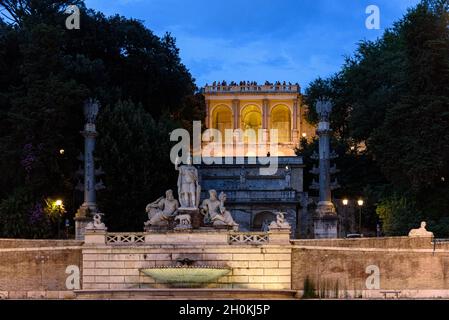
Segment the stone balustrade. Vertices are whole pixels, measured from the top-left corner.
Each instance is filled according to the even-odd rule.
[[[279,241],[289,243],[290,240],[288,232],[282,231],[256,232],[239,232],[227,230],[211,230],[203,231],[193,230],[190,232],[155,232],[127,233],[110,233],[99,230],[85,232],[85,244],[92,244],[96,245],[100,244],[110,246],[131,246],[142,245],[165,244],[180,244],[185,243],[187,239],[192,243],[201,243],[229,245],[262,245],[274,242],[278,243]]]
[[[106,233],[106,244],[117,245],[134,245],[138,244],[145,243],[145,234],[143,233]]]
[[[228,238],[229,244],[265,244],[269,242],[269,237],[268,233],[265,232],[261,233],[253,233],[249,232],[245,233],[239,233],[235,232],[237,233],[229,233]]]
[[[224,85],[226,86],[218,85],[212,86],[212,85],[204,87],[204,93],[239,93],[246,92],[269,93],[300,93],[300,85],[291,85],[287,84],[285,85],[281,84],[282,85]]]

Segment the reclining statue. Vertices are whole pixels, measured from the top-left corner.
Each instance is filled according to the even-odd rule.
[[[416,229],[412,229],[409,233],[409,237],[433,237],[434,235],[433,233],[426,230],[426,222],[422,221],[421,224],[420,228]]]
[[[218,227],[222,226],[226,226],[234,230],[238,230],[238,224],[234,221],[230,212],[225,209],[224,203],[226,200],[226,193],[221,192],[219,197],[217,199],[217,192],[214,190],[209,190],[209,199],[205,199],[202,203],[201,208],[202,213],[209,219],[213,226]]]
[[[144,223],[146,227],[151,226],[167,226],[170,219],[174,217],[177,213],[179,206],[178,200],[174,198],[172,190],[167,190],[165,198],[161,197],[155,201],[151,203],[146,206],[146,211],[148,214],[148,221]]]

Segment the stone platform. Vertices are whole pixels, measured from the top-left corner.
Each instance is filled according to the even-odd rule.
[[[171,267],[179,265],[179,261],[187,259],[193,261],[192,267],[212,267],[229,268],[231,272],[203,286],[208,289],[239,290],[253,289],[263,296],[262,291],[283,290],[291,290],[291,254],[290,231],[280,230],[265,232],[253,233],[237,232],[225,230],[202,231],[192,230],[188,232],[142,233],[124,233],[86,232],[85,243],[82,250],[83,262],[82,290],[100,290],[105,295],[109,289],[111,295],[124,294],[129,290],[142,289],[158,289],[168,293],[174,287],[167,283],[160,282],[145,274],[141,269],[160,267]]]
[[[81,290],[75,291],[76,299],[87,300],[93,299],[110,300],[159,300],[163,299],[172,300],[220,300],[224,299],[229,300],[291,300],[297,299],[295,290],[268,290],[246,289],[205,289],[138,289],[116,290]]]

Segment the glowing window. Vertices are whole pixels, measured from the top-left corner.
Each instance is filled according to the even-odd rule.
[[[228,129],[233,129],[233,118],[232,111],[227,106],[221,105],[214,109],[212,119],[212,127],[215,129],[219,130],[222,134],[222,139],[224,139],[225,130]]]
[[[286,143],[291,141],[291,117],[290,110],[287,106],[283,105],[278,105],[272,109],[271,114],[271,129],[278,129],[278,138],[280,143]]]
[[[253,105],[248,105],[242,110],[241,121],[241,129],[246,130],[252,129],[254,130],[256,135],[256,139],[258,139],[258,130],[262,128],[262,114],[260,110],[257,106]],[[248,139],[247,135],[245,135],[246,137],[245,141],[246,140]]]

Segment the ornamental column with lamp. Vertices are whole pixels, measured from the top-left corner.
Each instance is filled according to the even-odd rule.
[[[330,101],[323,100],[319,100],[316,105],[316,110],[319,117],[319,121],[317,131],[319,138],[319,154],[316,154],[312,157],[319,160],[319,168],[315,168],[311,171],[319,176],[319,184],[314,180],[311,188],[319,189],[319,200],[315,214],[314,221],[314,237],[318,239],[321,238],[338,238],[338,219],[335,207],[332,201],[331,190],[338,188],[338,181],[331,182],[331,174],[338,171],[335,166],[331,168],[330,163],[332,159],[338,157],[334,152],[330,153],[330,141],[331,133],[329,117],[332,110],[332,105]]]
[[[86,226],[91,221],[94,214],[97,213],[96,190],[104,188],[102,181],[96,184],[95,177],[99,170],[95,170],[95,161],[94,157],[95,141],[97,134],[95,122],[100,106],[97,100],[90,99],[84,103],[84,113],[86,121],[85,128],[81,133],[84,137],[84,155],[80,160],[84,161],[84,191],[84,201],[78,210],[75,216],[75,235],[77,240],[83,240]]]

